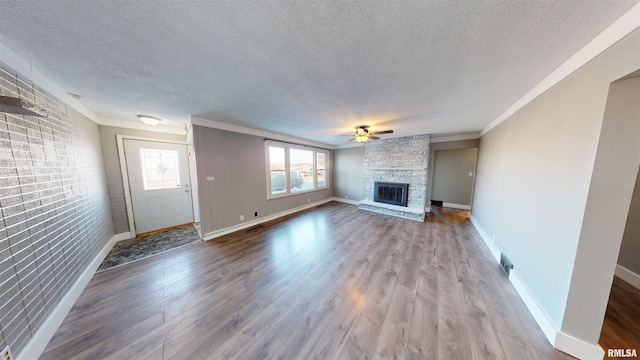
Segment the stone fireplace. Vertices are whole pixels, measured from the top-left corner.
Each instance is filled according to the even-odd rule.
[[[363,192],[364,198],[359,204],[359,208],[372,211],[423,221],[427,205],[427,190],[430,135],[420,135],[366,142],[364,150]],[[379,197],[379,189],[376,189],[376,183],[393,183],[406,185],[404,204],[392,204],[375,200]],[[397,191],[392,195],[397,197]]]

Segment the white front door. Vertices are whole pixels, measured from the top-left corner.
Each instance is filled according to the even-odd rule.
[[[124,149],[132,203],[135,232],[139,234],[194,222],[193,211],[187,152],[187,145],[179,144],[129,139],[124,139]]]

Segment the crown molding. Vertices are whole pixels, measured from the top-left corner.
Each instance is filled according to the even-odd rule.
[[[474,140],[480,138],[481,136],[479,132],[473,132],[475,133],[453,134],[440,134],[442,135],[435,134],[431,134],[431,143],[436,143],[456,141],[470,140]]]
[[[481,130],[480,135],[484,135],[529,103],[565,79],[592,60],[617,43],[635,31],[640,27],[640,2],[639,2],[583,47],[523,96]]]
[[[231,124],[213,120],[200,117],[192,116],[191,123],[186,126],[189,128],[193,125],[197,125],[222,130],[234,132],[266,138],[272,140],[288,142],[326,149],[335,149],[335,147],[331,145],[312,141],[278,133],[262,130],[255,129],[238,125]]]

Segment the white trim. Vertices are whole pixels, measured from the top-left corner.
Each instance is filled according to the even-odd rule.
[[[276,199],[311,192],[329,189],[330,185],[329,175],[331,170],[331,155],[330,150],[308,146],[286,143],[270,140],[264,141],[266,173],[265,174],[267,180],[266,184],[267,200]],[[291,191],[293,187],[290,183],[292,173],[290,160],[291,149],[307,151],[312,153],[313,163],[311,172],[313,181],[311,189],[301,189],[295,192]],[[286,191],[275,194],[272,193],[272,185],[271,181],[272,175],[272,171],[270,167],[270,147],[284,149],[285,180],[284,189]],[[325,186],[318,186],[318,178],[317,174],[318,170],[318,154],[323,154],[325,158]]]
[[[16,359],[21,360],[38,359],[57,330],[95,273],[97,269],[118,240],[124,233],[113,235],[91,262],[58,304],[22,351],[17,355]]]
[[[586,360],[601,360],[604,358],[605,352],[598,344],[591,344],[560,331],[558,332],[554,346],[558,349],[579,359]]]
[[[266,216],[258,219],[249,221],[226,228],[213,231],[203,235],[202,237],[204,241],[210,240],[215,238],[235,232],[244,229],[248,228],[285,216],[304,210],[327,203],[333,201],[333,198],[327,198],[319,201],[295,208],[271,215]]]
[[[101,124],[97,115],[90,110],[47,77],[3,44],[0,42],[0,60],[8,66],[37,85],[55,97],[74,108],[76,110],[95,122]]]
[[[481,136],[479,132],[474,133],[458,134],[448,134],[450,135],[444,134],[439,135],[437,134],[432,134],[430,141],[432,143],[449,142],[453,141],[472,140],[477,139]]]
[[[559,331],[550,319],[542,307],[538,303],[519,276],[516,269],[510,271],[509,279],[539,326],[542,330],[548,340],[551,344],[555,344],[556,335]],[[499,263],[501,251],[495,243],[481,226],[475,218],[471,214],[470,218],[471,222],[474,226],[492,254],[497,263]]]
[[[453,208],[458,209],[465,210],[469,210],[471,209],[470,205],[466,205],[460,204],[451,203],[443,202],[443,207]]]
[[[495,259],[499,264],[501,251],[495,244],[491,238],[485,231],[473,216],[474,215],[470,215],[469,218],[471,222],[474,226],[476,230],[492,254]]]
[[[306,145],[329,150],[333,149],[334,147],[328,144],[320,143],[286,135],[263,130],[259,130],[237,125],[217,121],[198,117],[191,116],[191,124],[228,131],[229,131],[256,136],[278,141],[292,142],[301,145]]]
[[[125,197],[125,202],[129,226],[129,238],[135,237],[137,233],[136,234],[133,212],[129,181],[124,148],[124,139],[158,142],[177,144],[188,146],[185,142],[159,139],[154,138],[116,134],[117,142],[117,147],[120,165],[121,175],[123,182],[123,189]],[[193,191],[192,194],[192,206],[195,201],[198,201],[193,196]],[[190,183],[193,183],[193,179],[190,179]],[[186,159],[189,159],[188,154]]]
[[[520,277],[516,269],[512,269],[510,273],[509,279],[532,315],[548,340],[550,344],[554,345],[557,349],[556,342],[559,331],[546,312],[531,293]],[[559,349],[566,352],[568,352],[563,349]]]
[[[352,205],[359,205],[359,201],[350,199],[345,199],[336,197],[332,197],[331,200],[333,201],[340,202]]]
[[[617,276],[631,285],[638,289],[640,289],[640,275],[637,274],[633,272],[618,264],[616,267],[615,274]]]
[[[531,293],[524,282],[519,275],[516,269],[510,271],[509,279],[512,284],[534,318],[534,319],[543,332],[548,341],[557,349],[578,358],[588,360],[595,359],[602,360],[605,352],[596,344],[591,344],[560,331],[555,325],[546,312]],[[470,220],[489,249],[496,261],[499,263],[501,251],[499,248],[473,216],[470,216]]]
[[[485,134],[515,113],[529,103],[562,81],[622,39],[640,27],[640,2],[634,6],[588,43],[562,64],[490,123],[481,130],[480,135]]]
[[[134,238],[130,232],[125,232],[123,233],[116,234],[112,237],[112,241],[114,238],[116,242],[117,242]]]

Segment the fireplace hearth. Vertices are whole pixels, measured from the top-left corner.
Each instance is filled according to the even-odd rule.
[[[409,184],[402,183],[380,182],[374,182],[374,202],[377,202],[406,207],[408,200],[408,190]]]

